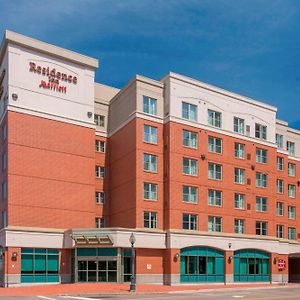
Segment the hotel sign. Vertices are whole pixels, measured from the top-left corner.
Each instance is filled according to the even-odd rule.
[[[29,62],[29,71],[38,74],[47,78],[48,79],[41,79],[41,81],[39,85],[40,88],[47,89],[55,91],[66,94],[67,90],[67,88],[66,84],[72,84],[76,85],[77,83],[77,77],[67,73],[58,71],[54,68],[51,68],[38,65],[37,64],[33,62]]]
[[[4,90],[3,82],[5,75],[6,71],[5,70],[4,68],[0,76],[0,98],[1,100]]]

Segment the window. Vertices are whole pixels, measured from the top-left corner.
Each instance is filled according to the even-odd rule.
[[[96,174],[96,178],[104,178],[105,174],[105,168],[102,166],[96,166],[95,169]]]
[[[7,124],[5,124],[4,126],[3,124],[2,131],[2,143],[6,140],[7,136]]]
[[[105,195],[104,192],[97,192],[99,191],[95,192],[95,197],[97,205],[98,204],[103,204],[105,199]]]
[[[194,159],[186,158],[184,156],[183,161],[183,174],[195,176],[197,176],[198,172],[198,161]]]
[[[104,228],[105,226],[104,218],[99,218],[98,216],[95,220],[95,224],[96,228]]]
[[[268,223],[263,221],[256,221],[256,235],[262,235],[266,236],[268,233],[268,228],[267,228]]]
[[[197,230],[198,216],[195,214],[191,214],[183,213],[182,218],[182,228],[188,230]]]
[[[222,192],[217,190],[208,190],[208,204],[212,206],[221,206],[222,204]]]
[[[183,185],[182,190],[183,197],[183,201],[186,202],[197,203],[198,199],[198,188],[196,187]]]
[[[288,227],[288,239],[291,240],[296,240],[296,229],[293,227]]]
[[[295,198],[296,194],[296,186],[291,184],[288,184],[288,197],[291,198]]]
[[[256,148],[256,162],[263,163],[267,163],[267,150],[259,148]]]
[[[217,164],[213,163],[208,163],[208,178],[211,179],[221,180],[222,178],[222,165]]]
[[[3,152],[2,159],[2,171],[5,171],[7,168],[7,152],[5,152],[4,154]]]
[[[95,148],[96,152],[100,152],[104,153],[105,151],[105,143],[104,141],[96,140],[95,143]]]
[[[208,231],[211,232],[221,232],[222,230],[222,219],[221,217],[209,216],[208,219]]]
[[[151,183],[149,183],[145,182],[144,185],[144,199],[151,200],[157,200],[157,184]]]
[[[235,183],[241,184],[245,184],[245,170],[240,168],[235,168]]]
[[[144,153],[144,170],[147,171],[153,172],[157,172],[157,156],[155,155]]]
[[[152,98],[145,96],[143,96],[143,112],[152,115],[157,115],[157,99]]]
[[[240,143],[235,143],[235,157],[237,158],[244,159],[245,157],[245,145]]]
[[[144,228],[153,228],[153,229],[157,228],[157,213],[155,212],[145,211],[144,214]]]
[[[235,193],[234,200],[234,207],[238,209],[245,209],[245,195],[243,194]]]
[[[288,151],[290,156],[295,156],[295,143],[290,141],[287,141],[287,151]]]
[[[282,157],[277,157],[277,170],[279,171],[283,171],[284,165],[284,158]]]
[[[288,206],[288,218],[291,219],[295,219],[296,211],[296,210],[295,206]]]
[[[7,199],[7,183],[5,180],[2,184],[2,196],[3,200]]]
[[[189,120],[196,121],[197,121],[197,107],[196,105],[184,102],[182,102],[182,118]]]
[[[157,128],[149,125],[144,124],[144,133],[143,140],[150,143],[157,144]]]
[[[2,222],[3,228],[6,228],[7,226],[7,210],[3,210],[2,213]]]
[[[282,202],[277,202],[276,205],[276,212],[277,216],[283,216],[284,214],[284,203]]]
[[[276,135],[276,143],[278,148],[281,149],[283,148],[283,135],[277,134]]]
[[[190,131],[186,130],[183,130],[182,139],[183,140],[182,142],[184,146],[192,148],[197,148],[197,144],[198,134],[195,132]]]
[[[96,114],[94,116],[94,121],[96,125],[101,127],[105,127],[105,116]]]
[[[284,191],[284,181],[281,179],[277,179],[276,182],[276,187],[277,193],[278,193],[282,194]]]
[[[234,232],[239,234],[243,234],[244,233],[245,221],[246,220],[240,219],[235,219],[234,222]]]
[[[288,163],[288,174],[289,176],[293,176],[293,178],[296,174],[296,165],[292,163]]]
[[[221,114],[222,113],[218,112],[208,109],[208,124],[212,126],[221,128]]]
[[[267,198],[265,197],[256,197],[256,211],[259,212],[266,212],[267,210]]]
[[[222,153],[222,139],[210,136],[208,138],[208,151],[211,152],[218,153]]]
[[[234,117],[234,132],[241,133],[239,134],[244,134],[245,130],[245,120],[237,117]]]
[[[276,237],[279,238],[284,238],[284,226],[282,225],[277,225],[276,228]]]
[[[267,187],[267,185],[268,175],[264,173],[258,172],[256,172],[256,187]]]
[[[266,126],[256,123],[255,126],[255,137],[257,138],[266,140],[267,138],[267,126]]]

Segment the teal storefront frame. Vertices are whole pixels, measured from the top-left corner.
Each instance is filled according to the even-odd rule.
[[[218,249],[207,247],[191,247],[185,248],[180,250],[180,281],[183,283],[210,282],[224,282],[224,251]]]
[[[243,249],[234,252],[234,282],[270,282],[270,254],[267,252],[255,249]]]

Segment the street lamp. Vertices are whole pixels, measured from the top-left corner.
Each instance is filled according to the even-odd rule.
[[[132,232],[130,237],[129,240],[131,244],[131,264],[132,272],[130,278],[130,292],[135,292],[136,288],[134,272],[134,267],[135,255],[134,246],[136,239],[134,233]]]

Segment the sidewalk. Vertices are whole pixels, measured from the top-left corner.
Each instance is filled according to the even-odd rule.
[[[29,296],[42,295],[46,296],[53,295],[69,295],[98,294],[129,294],[129,284],[91,283],[78,283],[76,284],[62,284],[48,285],[28,286],[5,288],[0,288],[0,297],[5,296]],[[219,285],[198,285],[186,286],[188,285],[180,286],[167,286],[138,284],[136,290],[137,293],[164,293],[186,291],[194,291],[212,289],[223,289],[234,288],[238,289],[245,288],[255,288],[259,287],[263,288],[278,287],[278,284],[241,284]],[[288,284],[285,286],[292,286],[298,284]]]

